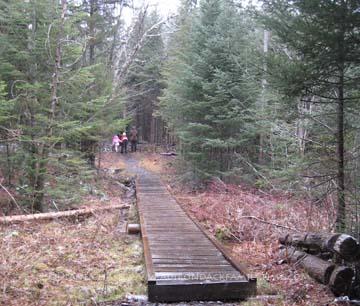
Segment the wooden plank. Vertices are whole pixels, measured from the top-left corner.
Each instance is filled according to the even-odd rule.
[[[210,246],[203,246],[195,247],[191,246],[183,247],[174,246],[164,245],[157,245],[156,248],[157,251],[161,252],[166,251],[164,252],[175,251],[190,252],[194,250],[199,251],[206,251],[218,253],[220,251],[213,249],[213,250],[208,247]],[[150,245],[151,247],[151,244]]]
[[[148,289],[149,299],[150,302],[178,302],[182,301],[215,300],[229,300],[244,299],[256,292],[256,282],[242,281],[244,282],[209,283],[207,284],[202,283],[186,284],[177,283],[175,284],[159,283],[151,285]]]
[[[158,247],[165,246],[179,246],[183,248],[184,247],[198,247],[196,246],[203,247],[209,247],[210,245],[208,243],[200,241],[191,243],[189,242],[181,242],[183,243],[176,241],[177,242],[171,241],[150,241],[150,246]]]
[[[217,255],[222,256],[221,253],[217,253],[217,252],[213,250],[201,251],[193,250],[187,253],[185,252],[179,252],[163,251],[159,251],[155,249],[152,249],[152,254],[155,256],[179,256],[213,256]]]
[[[212,260],[208,258],[205,260],[204,258],[192,259],[177,258],[165,259],[154,259],[153,257],[153,264],[178,264],[182,263],[187,264],[191,264],[195,265],[203,263],[216,264],[227,264],[229,263],[225,260],[219,259],[220,258],[214,259]]]
[[[177,259],[202,259],[206,258],[211,259],[221,258],[222,259],[224,258],[222,254],[201,255],[195,254],[189,254],[191,255],[183,254],[152,254],[152,258],[155,259],[170,259],[168,258]]]
[[[228,263],[219,263],[215,262],[213,263],[201,262],[197,262],[196,265],[195,265],[191,263],[180,263],[178,262],[174,263],[168,262],[170,263],[153,263],[154,270],[157,271],[158,268],[195,268],[199,270],[199,271],[203,271],[203,268],[215,269],[219,268],[223,271],[224,270],[220,268],[231,268],[230,270],[233,271],[237,271]]]
[[[211,267],[202,267],[190,266],[188,267],[154,267],[154,271],[157,272],[187,272],[202,273],[206,273],[210,272],[215,273],[222,273],[228,271],[228,272],[232,272],[237,271],[232,267],[217,267],[219,268]]]
[[[191,272],[155,272],[155,274],[157,281],[160,280],[179,279],[187,279],[194,278],[201,279],[199,278],[208,279],[213,279],[214,281],[218,281],[226,279],[240,279],[238,278],[244,279],[243,275],[237,271],[235,272],[208,272],[204,273],[200,272],[201,273]]]

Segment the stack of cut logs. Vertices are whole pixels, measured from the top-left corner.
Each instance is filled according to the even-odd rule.
[[[357,276],[360,263],[360,245],[354,237],[344,234],[339,234],[303,233],[301,234],[287,234],[279,238],[279,242],[283,245],[280,253],[282,258],[289,263],[297,263],[312,277],[323,284],[328,285],[335,295],[353,295],[357,290],[359,280]]]

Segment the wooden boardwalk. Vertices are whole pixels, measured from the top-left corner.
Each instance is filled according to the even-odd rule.
[[[256,293],[256,279],[250,279],[242,272],[241,268],[221,246],[216,240],[205,234],[199,225],[186,214],[161,182],[157,176],[146,172],[139,176],[136,183],[137,191],[137,202],[141,226],[147,275],[149,302],[170,302],[198,300],[236,300],[243,299]]]

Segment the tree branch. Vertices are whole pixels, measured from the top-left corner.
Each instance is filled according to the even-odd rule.
[[[240,216],[239,219],[243,219],[244,218],[249,219],[253,219],[262,223],[268,224],[273,226],[283,228],[289,230],[291,230],[297,232],[301,232],[301,231],[295,228],[293,228],[283,225],[275,223],[261,219],[255,216],[251,216],[251,215],[249,216]]]

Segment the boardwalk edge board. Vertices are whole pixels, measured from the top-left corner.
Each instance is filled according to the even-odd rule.
[[[142,180],[136,179],[136,189],[137,205],[140,222],[146,268],[149,302],[167,302],[225,300],[243,300],[248,297],[256,294],[256,278],[249,278],[244,267],[234,259],[226,249],[196,220],[182,208],[157,178],[153,175],[157,189],[161,192],[157,200],[155,191],[142,186]],[[173,222],[174,215],[179,220],[185,220],[181,222]],[[147,185],[151,180],[151,175],[148,174]],[[207,252],[206,245],[210,245]],[[183,244],[188,240],[188,245]],[[186,227],[190,224],[195,226]]]

